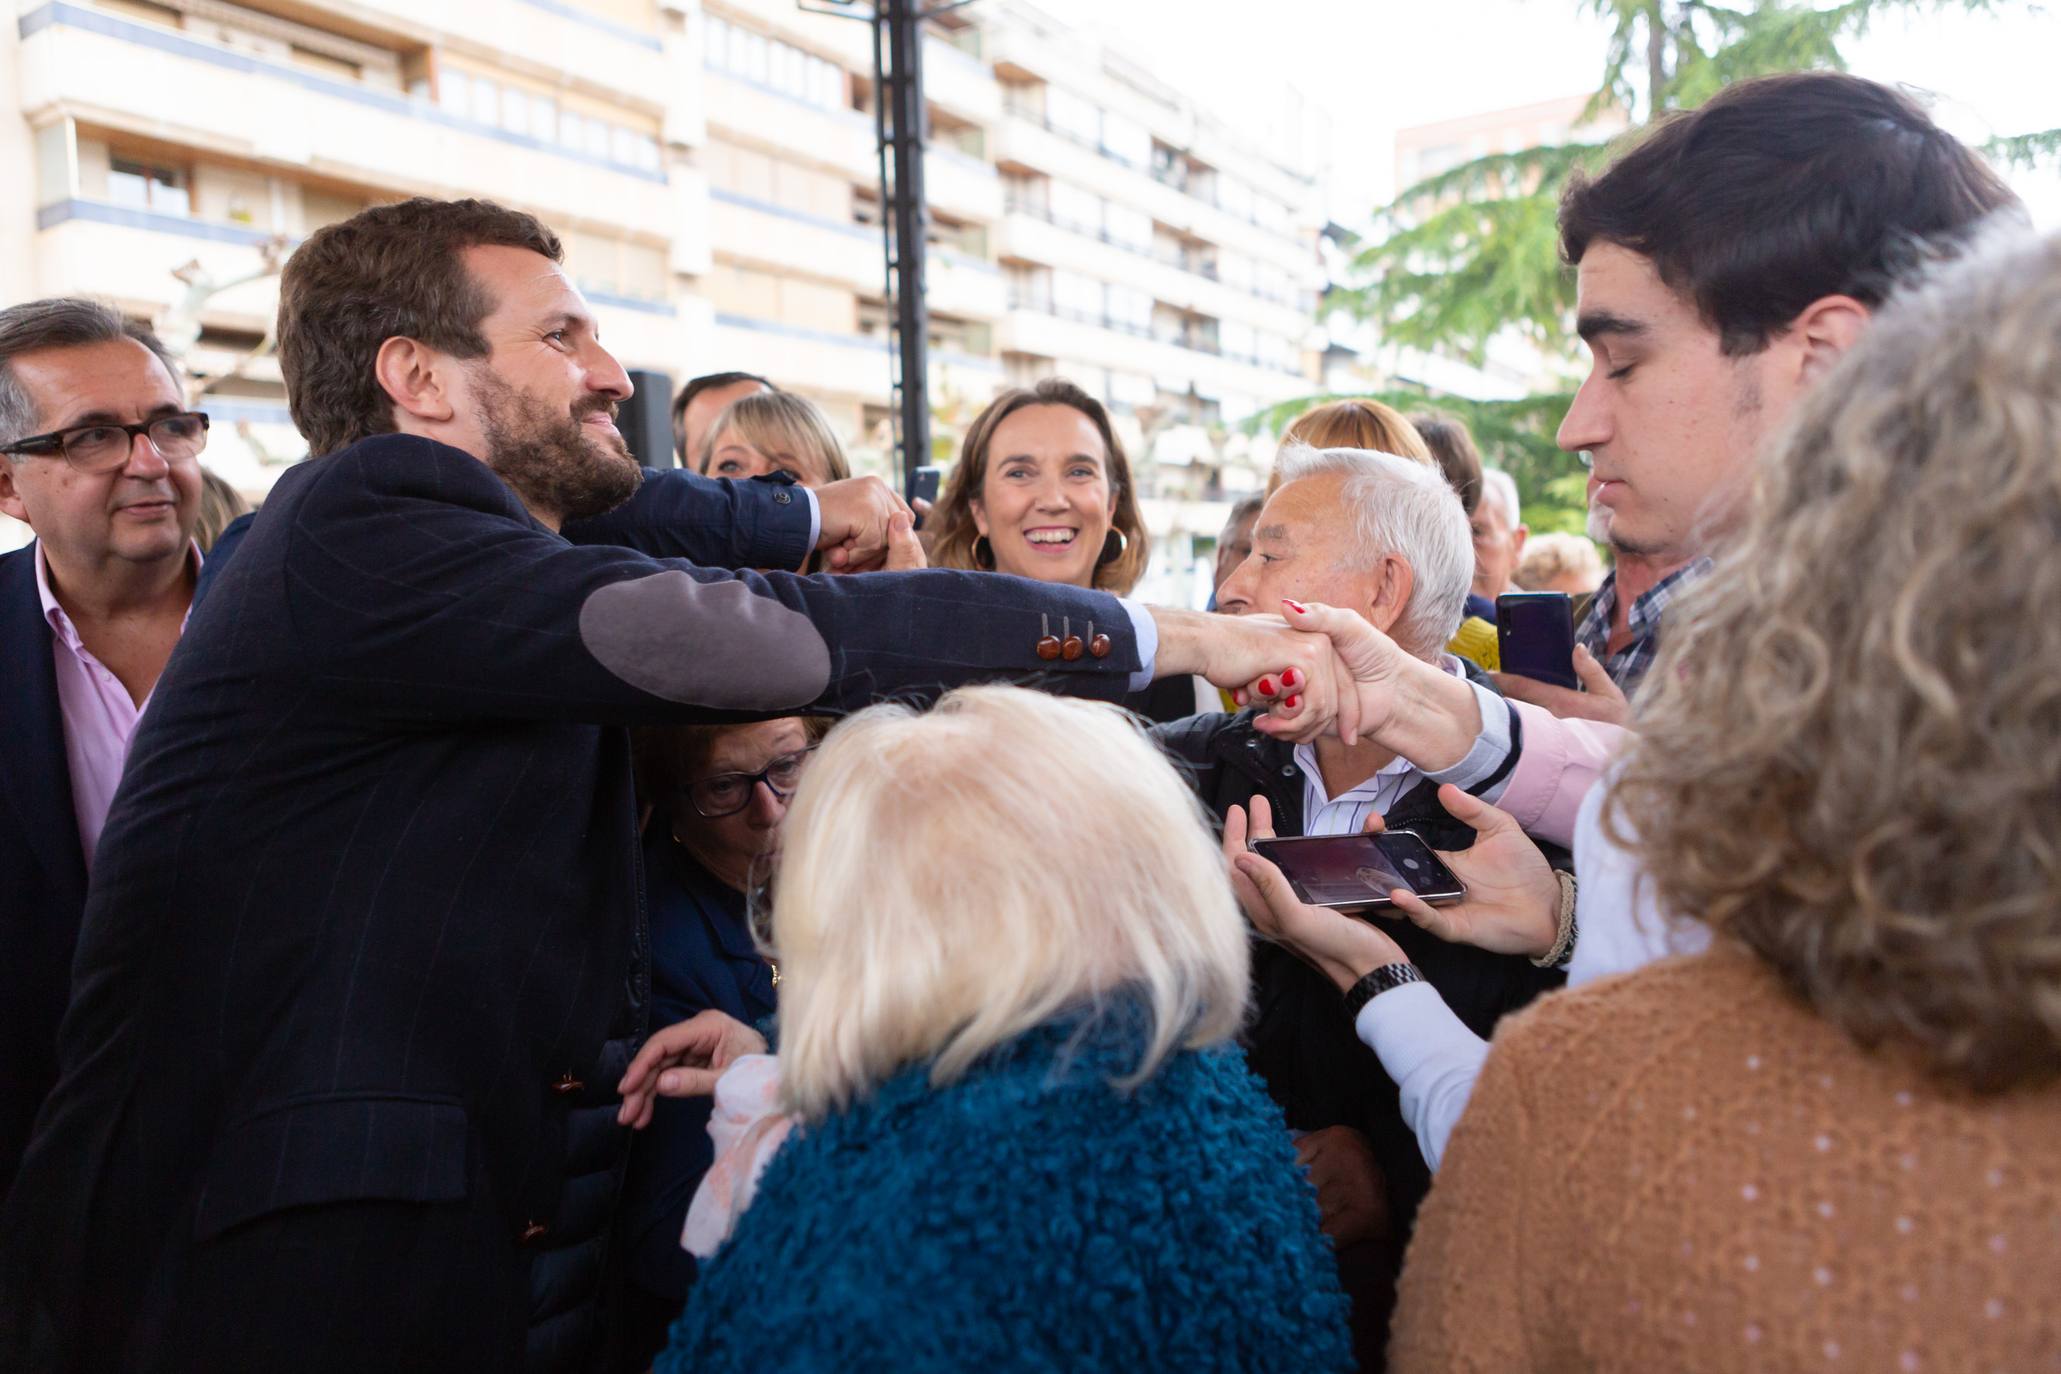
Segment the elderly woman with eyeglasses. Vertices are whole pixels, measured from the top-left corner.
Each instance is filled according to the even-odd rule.
[[[653,729],[635,732],[639,787],[647,811],[643,849],[651,948],[651,1027],[671,1025],[712,1007],[750,1025],[773,1013],[779,970],[760,954],[749,925],[749,894],[766,879],[788,803],[820,732],[817,721],[789,717],[749,724]],[[695,1277],[695,1261],[679,1244],[686,1208],[712,1159],[708,1097],[662,1100],[633,1149],[621,1212],[628,1257],[632,1367],[642,1370],[663,1342],[666,1325],[678,1312]]]

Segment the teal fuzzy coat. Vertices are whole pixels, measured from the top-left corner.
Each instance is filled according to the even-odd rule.
[[[1154,1371],[1317,1374],[1351,1368],[1345,1307],[1311,1187],[1301,1175],[1282,1118],[1233,1049],[1177,1052],[1128,1096],[1109,1083],[1136,1066],[1140,1038],[1107,1026],[1082,1033],[1078,1023],[1039,1028],[991,1055],[956,1083],[933,1090],[924,1066],[897,1075],[866,1101],[796,1133],[779,1149],[729,1244],[705,1266],[655,1374],[757,1374],[761,1371],[938,1374],[950,1371]]]

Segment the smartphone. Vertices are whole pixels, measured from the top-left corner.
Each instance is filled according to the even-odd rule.
[[[1433,905],[1455,902],[1465,897],[1466,888],[1417,832],[1399,830],[1372,834],[1254,840],[1248,847],[1280,868],[1300,898],[1308,904],[1351,911],[1394,906],[1390,893],[1401,887]]]
[[[1510,592],[1496,598],[1500,671],[1517,674],[1577,691],[1581,684],[1573,669],[1574,632],[1570,597],[1564,592]]]
[[[912,472],[908,496],[912,506],[917,499],[935,504],[941,485],[942,468],[935,465],[920,465]]]

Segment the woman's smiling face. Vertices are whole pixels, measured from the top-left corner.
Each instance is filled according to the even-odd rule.
[[[1084,414],[1066,405],[1029,405],[1014,412],[995,427],[990,439],[985,475],[977,498],[970,503],[977,528],[989,541],[998,571],[1045,581],[1090,588],[1114,514],[1115,501],[1105,446],[1096,425]]]

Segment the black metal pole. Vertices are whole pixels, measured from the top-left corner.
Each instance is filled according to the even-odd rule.
[[[930,461],[930,424],[927,389],[926,223],[923,152],[927,132],[921,70],[923,5],[921,0],[884,0],[876,14],[876,24],[885,24],[888,65],[879,94],[888,112],[888,138],[893,177],[889,215],[889,251],[893,268],[896,347],[893,355],[900,444],[900,473],[905,495],[913,495],[916,468]]]

